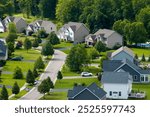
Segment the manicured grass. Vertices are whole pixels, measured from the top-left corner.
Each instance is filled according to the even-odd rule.
[[[64,64],[62,71],[63,76],[80,76],[80,73],[78,73],[70,71],[70,69],[65,65]]]
[[[20,98],[26,94],[28,92],[24,90],[23,89],[20,93],[10,99],[11,100],[16,100]]]
[[[27,38],[26,37],[32,41],[35,39],[35,38],[31,36],[27,36],[23,35],[24,36],[18,36],[17,41],[20,41],[25,42],[23,41]]]
[[[67,50],[62,50],[65,54],[69,54],[70,50],[71,49],[65,49]]]
[[[150,84],[133,84],[133,88],[132,89],[134,90],[145,91],[147,96],[146,99],[146,100],[150,100]]]
[[[89,85],[94,82],[98,85],[100,86],[100,83],[97,78],[77,78],[75,79],[62,79],[61,81],[57,80],[55,86],[56,90],[58,87],[58,89],[63,88],[69,88],[70,89],[71,88],[72,89],[74,85],[74,83],[80,83],[78,84],[86,83],[84,84]]]
[[[63,76],[80,76],[81,72],[74,72],[70,71],[70,69],[65,65],[64,64],[62,71]],[[83,69],[83,71],[85,71],[93,73],[93,75],[95,75],[100,72],[100,69],[96,67],[92,66],[88,66],[88,67]]]
[[[140,58],[143,54],[147,57],[149,57],[150,55],[150,49],[143,48],[145,49],[139,48],[131,48],[135,54],[137,54]]]
[[[8,34],[8,32],[3,32],[5,33],[0,33],[0,38],[6,38]]]
[[[67,92],[54,92],[52,93],[48,95],[49,94],[45,95],[45,98],[42,97],[40,100],[67,100]]]
[[[55,50],[56,49],[65,48],[72,47],[74,45],[72,43],[66,42],[61,42],[60,44],[54,45]]]
[[[6,65],[4,66],[3,71],[14,72],[16,67],[18,66],[19,67],[22,69],[22,72],[27,72],[30,68],[32,70],[34,66],[34,63],[33,62],[29,62],[17,61],[7,61]]]
[[[40,52],[36,50],[30,49],[30,51],[29,49],[27,53],[27,50],[21,49],[17,50],[15,50],[14,55],[15,56],[21,56],[25,58],[22,60],[35,60],[40,56],[41,56]]]
[[[94,59],[90,62],[93,63],[98,63],[99,65],[100,61],[100,58],[96,58],[98,59]]]

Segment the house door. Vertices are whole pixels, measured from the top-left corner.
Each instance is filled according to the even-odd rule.
[[[119,95],[118,92],[113,92],[113,95],[112,95],[114,99],[118,99]]]

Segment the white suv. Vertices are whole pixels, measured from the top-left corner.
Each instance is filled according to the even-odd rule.
[[[81,76],[84,77],[92,76],[94,74],[87,72],[83,72],[82,71]]]

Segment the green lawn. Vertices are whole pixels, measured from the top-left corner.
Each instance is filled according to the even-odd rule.
[[[94,82],[98,85],[100,85],[100,83],[97,78],[77,78],[75,79],[62,79],[61,81],[57,80],[55,86],[56,89],[59,88],[57,89],[62,88],[69,88],[70,89],[71,88],[72,89],[74,85],[74,83],[80,83],[78,84],[86,83],[84,84],[89,85]]]
[[[11,100],[16,100],[20,98],[26,94],[28,92],[24,90],[22,91],[18,94],[10,99]]]
[[[133,88],[132,89],[134,90],[145,91],[147,95],[146,100],[150,100],[150,84],[133,84]]]
[[[74,72],[70,71],[70,70],[65,64],[62,69],[62,72],[63,76],[80,76],[81,72]],[[94,67],[95,66],[90,66],[88,67],[83,69],[83,71],[85,71],[93,73],[93,75],[96,75],[98,72],[99,74],[100,68]]]
[[[48,95],[49,94],[45,95],[45,98],[42,97],[40,100],[67,100],[67,92],[54,92],[52,93]]]
[[[137,54],[140,58],[143,54],[147,57],[149,57],[150,55],[150,49],[146,49],[145,47],[145,49],[139,48],[131,48],[135,54]]]
[[[18,49],[20,50],[15,50],[14,55],[15,56],[20,56],[24,57],[24,60],[35,60],[40,56],[41,56],[40,52],[36,50],[31,50],[33,49],[29,50],[28,49],[28,53],[27,51],[23,49]]]
[[[66,42],[61,42],[60,44],[54,45],[55,50],[56,49],[65,48],[72,47],[74,45],[72,43]]]
[[[3,71],[6,71],[11,72],[15,71],[15,69],[17,66],[21,68],[22,70],[22,72],[27,72],[30,68],[32,70],[34,66],[34,63],[33,62],[29,62],[17,61],[7,61],[6,65],[4,66]]]
[[[6,38],[8,34],[8,32],[3,32],[5,33],[0,33],[0,38]]]

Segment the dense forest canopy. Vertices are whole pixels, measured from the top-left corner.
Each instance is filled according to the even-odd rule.
[[[116,27],[123,26],[120,28],[125,28],[128,24],[128,28],[131,27],[137,28],[137,32],[135,32],[136,34],[139,30],[139,27],[144,29],[143,34],[146,34],[150,39],[150,0],[0,0],[0,16],[2,19],[7,15],[12,15],[18,13],[22,13],[26,15],[26,17],[35,16],[43,18],[47,18],[52,19],[58,21],[56,22],[66,23],[70,21],[82,22],[84,23],[90,28],[91,32],[94,32],[101,28],[112,28],[122,34],[127,39],[127,35],[124,35],[124,32],[128,32],[123,29],[121,29],[121,30]],[[128,38],[133,36],[128,34]],[[142,38],[146,38],[145,36]]]

